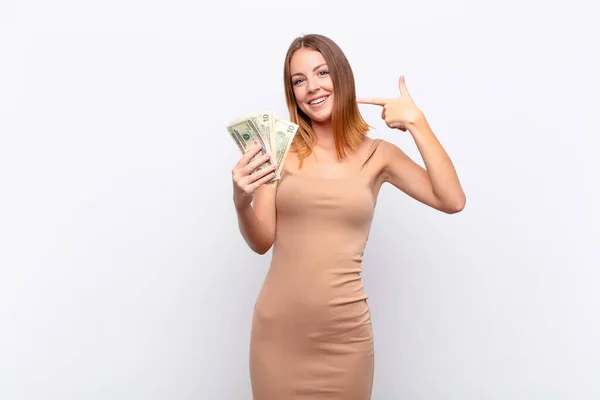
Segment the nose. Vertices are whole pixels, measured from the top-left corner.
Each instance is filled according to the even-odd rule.
[[[320,88],[318,81],[315,79],[310,79],[312,80],[308,80],[307,84],[309,92],[314,92]]]

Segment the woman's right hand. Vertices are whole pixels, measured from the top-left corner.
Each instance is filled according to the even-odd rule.
[[[264,155],[251,162],[252,158],[261,150],[262,146],[258,145],[251,150],[244,154],[232,170],[232,177],[234,189],[234,195],[233,197],[236,208],[241,209],[251,204],[255,191],[262,185],[268,182],[274,177],[277,166],[274,161],[272,165],[261,170],[255,170],[266,162],[271,158],[270,154]]]

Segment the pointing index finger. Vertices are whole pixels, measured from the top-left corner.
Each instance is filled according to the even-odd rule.
[[[389,101],[388,99],[378,98],[359,98],[358,100],[357,98],[357,103],[366,104],[370,104],[382,106],[386,105]]]

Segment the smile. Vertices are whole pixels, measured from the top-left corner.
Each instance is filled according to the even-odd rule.
[[[329,96],[327,95],[314,100],[308,103],[312,106],[319,106],[325,102]]]

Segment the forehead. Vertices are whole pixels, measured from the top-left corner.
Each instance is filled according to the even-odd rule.
[[[292,75],[296,73],[306,73],[311,72],[313,68],[326,62],[324,58],[321,53],[315,50],[302,48],[295,52],[290,60],[290,71]]]

